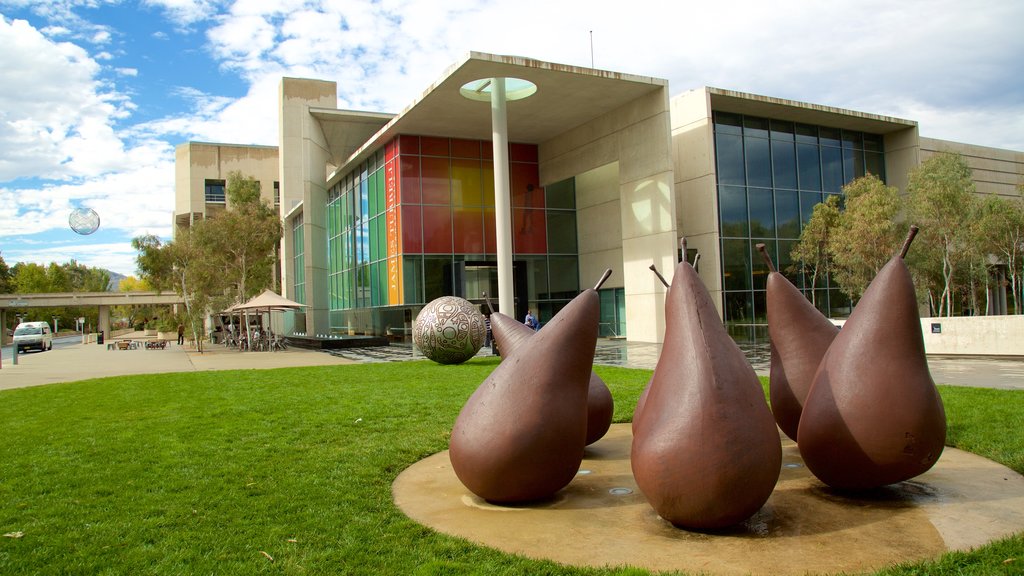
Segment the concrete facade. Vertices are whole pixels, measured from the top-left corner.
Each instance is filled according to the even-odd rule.
[[[886,182],[904,191],[910,171],[931,155],[947,150],[962,154],[972,167],[979,193],[1013,194],[1024,179],[1024,153],[922,138],[915,121],[710,87],[687,91],[671,98],[667,80],[541,62],[524,58],[471,53],[444,73],[400,114],[337,110],[337,84],[329,81],[283,78],[279,95],[279,147],[187,143],[177,147],[175,220],[180,227],[221,208],[204,203],[203,182],[237,169],[260,179],[265,195],[280,181],[280,210],[285,230],[281,254],[282,293],[311,306],[305,316],[305,334],[327,334],[331,329],[325,208],[329,189],[391,140],[402,134],[485,140],[491,139],[488,107],[461,97],[458,88],[472,79],[515,76],[536,83],[537,94],[508,105],[509,140],[537,146],[541,187],[573,178],[575,182],[579,279],[581,289],[593,285],[607,267],[614,272],[603,288],[623,288],[628,340],[659,343],[664,338],[664,287],[647,268],[653,263],[669,280],[677,260],[680,237],[701,254],[699,273],[722,312],[723,269],[713,115],[722,112],[880,135],[883,139]],[[304,293],[297,299],[292,224],[302,221]]]

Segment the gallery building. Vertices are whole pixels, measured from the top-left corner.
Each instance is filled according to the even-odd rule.
[[[456,295],[481,303],[485,292],[520,319],[529,308],[546,321],[583,289],[594,285],[608,267],[614,272],[601,288],[601,334],[652,343],[664,339],[664,287],[649,267],[653,264],[670,281],[685,236],[690,260],[699,252],[699,273],[729,326],[763,325],[766,271],[753,245],[764,242],[783,268],[812,207],[853,179],[869,172],[904,191],[910,171],[931,155],[944,151],[960,152],[972,168],[978,192],[1013,195],[1024,178],[1024,153],[920,137],[916,121],[707,87],[672,95],[667,80],[473,52],[450,68],[416,100],[398,114],[339,110],[336,82],[283,78],[279,97],[279,146],[273,147],[188,142],[177,147],[175,225],[181,228],[226,208],[224,190],[228,173],[237,170],[260,181],[266,200],[278,205],[285,228],[280,269],[282,294],[309,307],[292,320],[296,331],[310,335],[341,334],[408,335],[418,309],[440,295]],[[800,289],[816,289],[818,306],[831,317],[849,314],[850,301],[825,278],[812,288],[798,272],[787,274]]]

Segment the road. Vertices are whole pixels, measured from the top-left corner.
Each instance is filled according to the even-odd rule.
[[[55,338],[52,340],[54,350],[67,347],[76,344],[81,343],[82,339],[82,335],[74,335]],[[13,344],[8,344],[2,347],[2,362],[5,366],[13,362]],[[22,354],[39,354],[40,352],[33,350]]]

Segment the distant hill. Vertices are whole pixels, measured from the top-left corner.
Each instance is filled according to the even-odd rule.
[[[119,285],[121,281],[127,277],[127,276],[105,269],[101,269],[109,275],[110,281],[107,288],[108,291],[119,291]]]

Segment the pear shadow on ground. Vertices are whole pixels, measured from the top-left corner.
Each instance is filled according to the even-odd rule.
[[[938,464],[927,473],[910,481],[854,494],[829,488],[808,472],[793,441],[784,439],[781,476],[767,504],[750,519],[727,530],[698,532],[678,528],[657,516],[633,481],[629,458],[630,424],[614,424],[608,435],[590,448],[574,480],[550,499],[514,506],[488,504],[468,492],[453,473],[446,451],[430,456],[402,472],[392,488],[396,505],[415,521],[442,532],[507,552],[579,566],[631,565],[654,570],[683,570],[713,574],[789,574],[853,572],[876,570],[902,562],[932,559],[951,549],[966,550],[1024,530],[1024,477],[1007,468],[969,453],[947,448]]]

